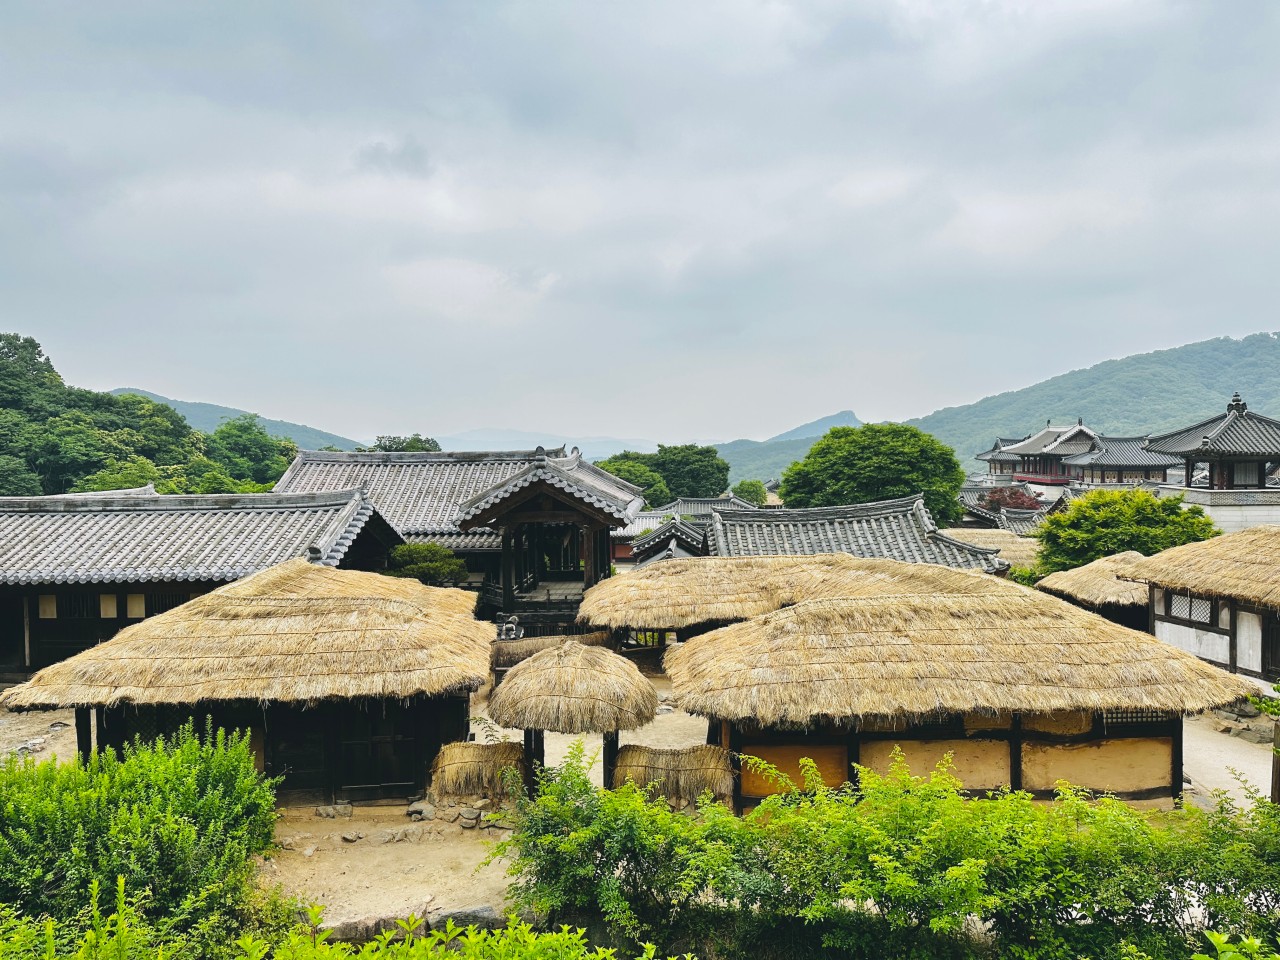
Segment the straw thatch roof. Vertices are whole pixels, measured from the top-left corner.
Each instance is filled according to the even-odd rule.
[[[510,668],[539,652],[557,647],[569,640],[573,640],[586,646],[606,646],[610,635],[608,631],[598,631],[590,633],[571,636],[558,635],[528,638],[517,640],[497,640],[492,643],[491,665],[497,669]]]
[[[1004,529],[976,528],[962,528],[947,528],[941,532],[952,538],[980,547],[999,550],[999,557],[1016,567],[1033,567],[1036,562],[1039,542],[1033,538],[1021,536]]]
[[[431,770],[431,790],[436,799],[447,797],[467,797],[479,795],[497,797],[504,795],[507,771],[513,769],[522,776],[526,769],[523,744],[510,742],[486,743],[462,741],[443,744],[433,763]]]
[[[617,788],[630,781],[641,787],[655,786],[654,792],[672,802],[694,803],[708,789],[717,800],[729,800],[733,795],[734,774],[728,750],[716,745],[700,745],[684,748],[666,749],[630,744],[621,747],[617,755],[611,786]]]
[[[655,689],[631,661],[603,647],[589,646],[570,640],[557,647],[537,653],[512,668],[490,697],[488,714],[503,727],[544,730],[572,734],[633,729],[648,723],[656,714],[658,699]]]
[[[881,594],[931,593],[985,594],[1020,590],[1017,586],[985,574],[928,564],[855,557],[844,553],[802,556],[706,557],[666,560],[603,581],[585,592],[578,620],[610,628],[675,629],[702,624],[734,622],[776,610],[803,600],[837,596],[871,596]]]
[[[698,636],[666,654],[665,664],[678,705],[693,714],[773,726],[807,726],[819,721],[850,722],[864,718],[918,720],[945,714],[1125,709],[1194,712],[1229,703],[1254,690],[1250,684],[1148,635],[1121,627],[1055,598],[1028,590],[998,596],[930,595],[814,600]]]
[[[487,677],[492,627],[471,617],[475,596],[462,590],[425,587],[416,581],[330,568],[294,558],[122,630],[115,638],[38,672],[32,679],[1,694],[0,703],[15,708],[108,705],[120,703],[183,704],[214,701],[311,702],[328,698],[383,697],[403,698],[474,689]]]
[[[1037,584],[1038,589],[1093,607],[1113,605],[1124,606],[1145,606],[1148,602],[1148,588],[1143,584],[1117,578],[1117,572],[1126,569],[1134,562],[1143,559],[1143,555],[1134,550],[1102,558],[1080,567],[1051,574]]]
[[[1263,525],[1204,541],[1174,547],[1126,565],[1120,574],[1124,578],[1147,582],[1163,588],[1186,591],[1204,596],[1229,598],[1273,608],[1280,608],[1280,526]]]

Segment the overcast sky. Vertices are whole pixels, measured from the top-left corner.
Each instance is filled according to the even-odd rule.
[[[769,435],[847,407],[866,420],[905,419],[1129,353],[1280,326],[1280,5],[1272,0],[1191,3],[1100,0],[834,2],[630,2],[165,3],[6,4],[0,34],[0,327],[37,337],[70,383],[98,388],[133,385],[180,398],[225,403],[355,436],[504,427],[674,440]]]

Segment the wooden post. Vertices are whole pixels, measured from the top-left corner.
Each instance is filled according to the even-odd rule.
[[[1021,714],[1014,713],[1011,719],[1011,726],[1009,742],[1009,764],[1010,780],[1009,785],[1011,790],[1018,791],[1023,790],[1023,741],[1022,718]]]
[[[514,575],[514,562],[512,538],[512,531],[510,527],[504,527],[502,531],[501,576],[503,603],[503,613],[509,616],[514,612],[515,604]]]
[[[1183,792],[1184,762],[1184,718],[1178,715],[1173,721],[1171,760],[1171,790],[1172,796],[1175,800],[1182,796]]]
[[[87,762],[93,751],[91,713],[90,708],[76,707],[74,713],[77,743],[77,750],[82,760]]]
[[[524,731],[524,742],[525,758],[532,778],[534,774],[534,766],[545,766],[545,743],[544,730],[529,729]]]
[[[595,530],[589,526],[583,528],[582,534],[583,550],[583,584],[584,590],[594,586],[597,581],[596,572],[596,545]]]
[[[1280,803],[1280,721],[1274,722],[1272,768],[1271,803]]]
[[[607,789],[612,789],[613,783],[613,775],[616,768],[619,748],[619,736],[617,731],[605,731],[602,736],[603,743],[602,754],[602,778],[603,786]]]
[[[106,734],[104,712],[104,707],[97,706],[91,709],[93,713],[94,739],[94,743],[96,750],[100,753],[105,751],[106,747]]]
[[[31,647],[31,643],[29,597],[24,594],[23,599],[23,618],[24,640],[24,665],[27,670],[32,669],[33,665]]]

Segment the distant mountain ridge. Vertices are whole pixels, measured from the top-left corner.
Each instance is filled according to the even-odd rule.
[[[574,438],[570,435],[506,429],[481,428],[452,435],[434,436],[444,451],[501,450],[516,450],[533,449],[540,445],[549,448],[563,444],[568,447],[578,447],[583,456],[590,460],[604,459],[625,450],[644,453],[656,452],[658,445],[654,440],[592,436]]]
[[[209,403],[177,400],[137,388],[127,387],[110,390],[112,394],[135,394],[169,405],[184,417],[192,428],[207,433],[213,432],[224,420],[239,417],[250,411]],[[363,444],[358,441],[301,424],[265,418],[259,418],[263,428],[274,437],[291,439],[301,449],[318,449],[329,446],[344,450],[353,450]]]
[[[1020,437],[1043,427],[1048,419],[1056,423],[1073,423],[1080,417],[1088,427],[1113,436],[1147,435],[1186,426],[1224,411],[1233,391],[1239,391],[1252,410],[1280,419],[1280,334],[1263,332],[1238,339],[1223,337],[1104,362],[1050,378],[1032,386],[991,396],[967,405],[947,408],[906,422],[928,432],[955,449],[959,460],[968,470],[985,469],[973,456],[990,447],[997,436]]]
[[[730,483],[734,484],[744,479],[758,479],[764,481],[779,478],[783,470],[793,462],[804,457],[814,442],[834,426],[859,426],[861,422],[852,411],[846,410],[802,425],[763,441],[757,441],[744,439],[715,444],[718,453],[730,466]]]

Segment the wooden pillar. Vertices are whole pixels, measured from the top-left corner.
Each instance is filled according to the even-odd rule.
[[[617,731],[605,731],[602,736],[602,784],[607,789],[612,789],[614,771],[616,770],[619,747],[619,736]]]
[[[93,751],[92,734],[91,709],[84,707],[77,707],[74,712],[77,746],[77,751],[83,761],[87,761]]]
[[[588,526],[582,529],[583,560],[583,585],[584,589],[594,586],[597,581],[596,548],[597,543],[594,529]]]
[[[514,612],[515,602],[513,545],[512,540],[513,532],[510,527],[504,527],[502,531],[501,578],[503,605],[503,614],[510,615]]]
[[[1271,803],[1280,803],[1280,721],[1274,723],[1272,765]]]
[[[1183,770],[1184,736],[1183,732],[1184,718],[1179,715],[1173,720],[1171,759],[1171,773],[1172,797],[1176,799],[1183,794]]]
[[[30,608],[29,597],[24,594],[23,599],[23,619],[24,641],[24,666],[27,670],[31,670],[33,665],[31,646],[30,617]]]
[[[543,730],[529,729],[524,731],[523,737],[526,763],[529,769],[531,778],[534,776],[535,766],[545,766],[545,736]]]
[[[92,707],[94,734],[94,743],[97,751],[100,753],[104,752],[106,747],[106,736],[104,712],[104,708],[100,706]]]
[[[1023,742],[1022,719],[1021,714],[1014,713],[1011,719],[1011,726],[1009,742],[1009,758],[1010,788],[1015,791],[1023,789],[1022,750]]]

